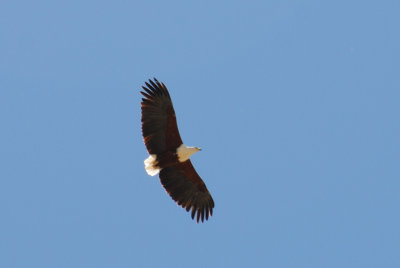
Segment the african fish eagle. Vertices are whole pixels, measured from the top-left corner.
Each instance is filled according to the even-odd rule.
[[[197,222],[207,220],[212,214],[214,206],[214,201],[205,184],[194,168],[189,157],[200,149],[196,147],[190,147],[183,144],[177,125],[176,118],[170,95],[165,85],[154,78],[154,81],[145,82],[146,86],[142,86],[143,90],[141,93],[144,97],[141,102],[142,118],[142,131],[145,145],[150,155],[144,162],[146,171],[150,176],[154,176],[159,173],[160,181],[167,192],[177,204],[183,207],[187,211],[191,210],[191,216],[193,220],[197,212]]]

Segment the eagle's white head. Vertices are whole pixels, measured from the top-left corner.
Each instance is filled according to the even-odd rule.
[[[177,154],[179,162],[183,162],[189,159],[191,155],[201,150],[201,149],[197,147],[193,147],[187,146],[183,144],[177,148]]]

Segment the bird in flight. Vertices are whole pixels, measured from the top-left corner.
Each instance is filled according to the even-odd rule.
[[[144,162],[146,171],[151,177],[159,174],[160,180],[163,186],[172,199],[189,212],[191,209],[191,216],[193,220],[196,217],[197,222],[207,220],[212,214],[214,206],[214,201],[205,184],[194,168],[189,158],[193,154],[201,150],[197,147],[190,147],[183,144],[177,125],[175,113],[170,95],[165,85],[155,78],[146,83],[141,92],[143,96],[141,104],[142,118],[141,116],[142,128],[142,132],[145,145],[150,155]]]

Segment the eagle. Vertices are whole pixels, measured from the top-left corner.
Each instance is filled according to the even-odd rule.
[[[214,201],[205,184],[194,168],[190,160],[191,155],[201,150],[200,148],[187,146],[183,143],[178,128],[174,109],[170,95],[166,86],[155,78],[146,82],[141,93],[144,97],[141,103],[141,112],[142,132],[145,145],[150,156],[144,162],[146,172],[151,176],[159,175],[160,181],[166,191],[177,204],[191,212],[192,219],[196,218],[197,223],[202,222],[212,216],[214,205]]]

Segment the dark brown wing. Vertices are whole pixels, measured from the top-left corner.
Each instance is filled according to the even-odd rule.
[[[182,144],[182,142],[176,122],[176,118],[172,102],[168,91],[165,85],[154,78],[155,83],[151,80],[142,87],[145,90],[140,93],[146,98],[142,98],[141,108],[142,110],[142,131],[145,144],[149,153],[152,154],[158,154],[170,150],[174,150]]]
[[[197,212],[197,223],[201,219],[202,222],[213,214],[214,202],[206,186],[192,165],[190,160],[185,161],[185,162],[169,167],[162,169],[159,176],[162,184],[168,193],[177,203],[188,211],[191,210],[191,216],[193,220]]]

